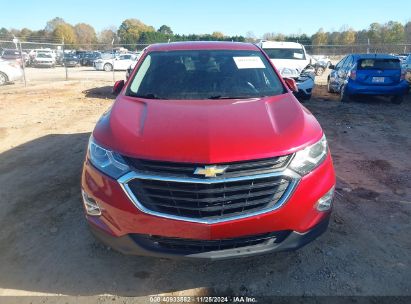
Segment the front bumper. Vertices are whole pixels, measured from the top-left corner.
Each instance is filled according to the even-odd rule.
[[[34,62],[33,65],[35,67],[53,67],[55,64],[52,62]]]
[[[163,258],[197,259],[212,260],[217,260],[246,257],[271,253],[275,252],[295,250],[309,243],[318,237],[326,231],[329,223],[329,216],[327,216],[315,226],[305,233],[301,233],[294,231],[290,232],[287,237],[278,243],[268,241],[262,244],[223,250],[195,253],[179,252],[178,250],[165,248],[153,243],[149,243],[143,237],[139,238],[131,235],[125,235],[121,237],[115,237],[106,233],[92,224],[90,224],[90,230],[96,238],[106,245],[124,254],[128,255],[151,256]]]
[[[269,212],[238,219],[215,223],[200,223],[161,217],[143,212],[134,205],[118,181],[112,179],[103,174],[86,161],[83,168],[82,181],[82,188],[88,195],[96,201],[101,209],[101,216],[87,216],[88,221],[97,237],[114,248],[126,253],[162,256],[162,252],[145,247],[143,251],[130,236],[135,234],[194,240],[224,240],[281,231],[290,231],[290,235],[279,244],[260,248],[254,248],[248,255],[297,248],[314,238],[309,232],[329,217],[329,212],[319,212],[316,208],[316,202],[335,185],[335,176],[331,158],[329,154],[322,164],[313,171],[300,179],[291,196],[280,208]],[[236,256],[236,251],[224,252],[224,257]],[[247,249],[241,248],[239,256],[244,256]],[[189,257],[203,257],[203,254],[189,255]],[[214,252],[212,256],[219,258],[218,254]],[[297,242],[292,240],[299,239],[299,235],[303,238]],[[124,242],[128,244],[124,247]]]
[[[104,68],[104,63],[102,62],[94,62],[94,68],[97,70],[103,70]]]
[[[303,80],[298,80],[297,78],[296,83],[299,91],[293,94],[299,99],[304,100],[308,100],[311,98],[313,89],[315,84],[314,79],[308,77]]]
[[[79,65],[79,63],[77,62],[66,62],[65,61],[64,66],[69,67],[75,67]]]
[[[22,79],[23,79],[23,70],[20,68],[16,68],[14,69],[10,69],[7,74],[9,82],[13,82],[18,81]]]

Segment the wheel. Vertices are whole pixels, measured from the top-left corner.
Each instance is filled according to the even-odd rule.
[[[335,92],[332,88],[330,84],[330,80],[328,77],[327,85],[327,89],[328,93],[335,93]]]
[[[394,96],[391,98],[391,102],[395,104],[401,104],[404,100],[404,96],[402,95],[398,96]]]
[[[103,70],[107,72],[112,71],[113,67],[111,64],[107,63],[106,63],[103,68],[105,69]]]
[[[3,85],[4,85],[8,82],[8,78],[6,74],[2,72],[0,72],[0,86]]]
[[[299,101],[303,103],[303,102],[308,101],[311,99],[312,95],[313,94],[309,94],[307,95],[303,95],[298,98]]]
[[[324,72],[324,68],[322,67],[318,67],[316,70],[316,74],[317,76],[321,76]]]
[[[351,100],[349,95],[347,94],[346,89],[346,85],[344,85],[341,87],[340,94],[340,101],[346,103],[350,102]]]

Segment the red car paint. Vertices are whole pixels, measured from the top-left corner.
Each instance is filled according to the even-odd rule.
[[[297,101],[290,90],[284,94],[276,96],[243,100],[155,100],[125,96],[126,84],[110,111],[99,120],[93,133],[95,140],[103,146],[124,155],[142,159],[192,163],[211,164],[268,158],[294,153],[320,140],[323,135],[320,125],[311,113]],[[330,153],[326,158],[314,171],[302,177],[290,198],[281,208],[261,215],[213,224],[204,224],[163,218],[147,214],[139,210],[132,203],[117,181],[101,173],[86,158],[82,175],[82,189],[98,202],[102,210],[102,216],[87,216],[88,223],[112,236],[119,237],[132,233],[166,236],[187,239],[214,240],[232,238],[282,230],[291,230],[302,233],[309,230],[329,215],[329,212],[318,212],[314,203],[335,185],[335,176]],[[238,50],[257,50],[256,46],[247,44],[206,42],[208,43],[184,43],[156,45],[149,47],[130,77],[131,80],[147,54],[154,51],[231,49]]]

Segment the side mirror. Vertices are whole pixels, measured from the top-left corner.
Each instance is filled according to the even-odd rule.
[[[121,91],[123,88],[125,84],[125,81],[123,80],[118,80],[120,81],[116,81],[113,87],[112,93],[115,95],[118,95]]]
[[[331,70],[334,70],[335,69],[335,65],[331,64],[327,67]]]
[[[294,79],[290,78],[283,78],[288,88],[293,92],[298,92],[298,88],[296,83]]]

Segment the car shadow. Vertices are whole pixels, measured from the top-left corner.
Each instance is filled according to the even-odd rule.
[[[105,86],[101,87],[97,87],[85,90],[82,93],[88,98],[93,98],[110,99],[114,99],[117,97],[112,93],[113,87],[114,86]]]
[[[89,295],[110,294],[126,296],[140,296],[191,289],[200,290],[204,294],[231,294],[230,286],[245,293],[258,282],[264,281],[262,276],[276,276],[275,282],[284,282],[285,277],[291,278],[286,283],[302,292],[297,281],[290,277],[299,272],[301,261],[301,252],[280,253],[267,256],[242,259],[241,263],[229,261],[206,262],[202,261],[170,260],[154,258],[122,255],[101,244],[89,232],[83,213],[80,191],[80,177],[89,133],[48,135],[20,145],[0,154],[0,181],[2,185],[0,192],[0,219],[2,226],[0,233],[0,288],[5,289],[69,295]],[[315,247],[323,242],[321,237]],[[314,249],[310,243],[306,248]]]
[[[340,95],[337,93],[328,93],[326,85],[315,85],[313,92],[313,100],[318,101],[331,101],[340,102]],[[352,96],[350,102],[354,103],[373,104],[391,104],[391,101],[389,97],[377,96],[359,95],[357,96]],[[411,102],[411,94],[409,93],[404,96],[404,102]]]

